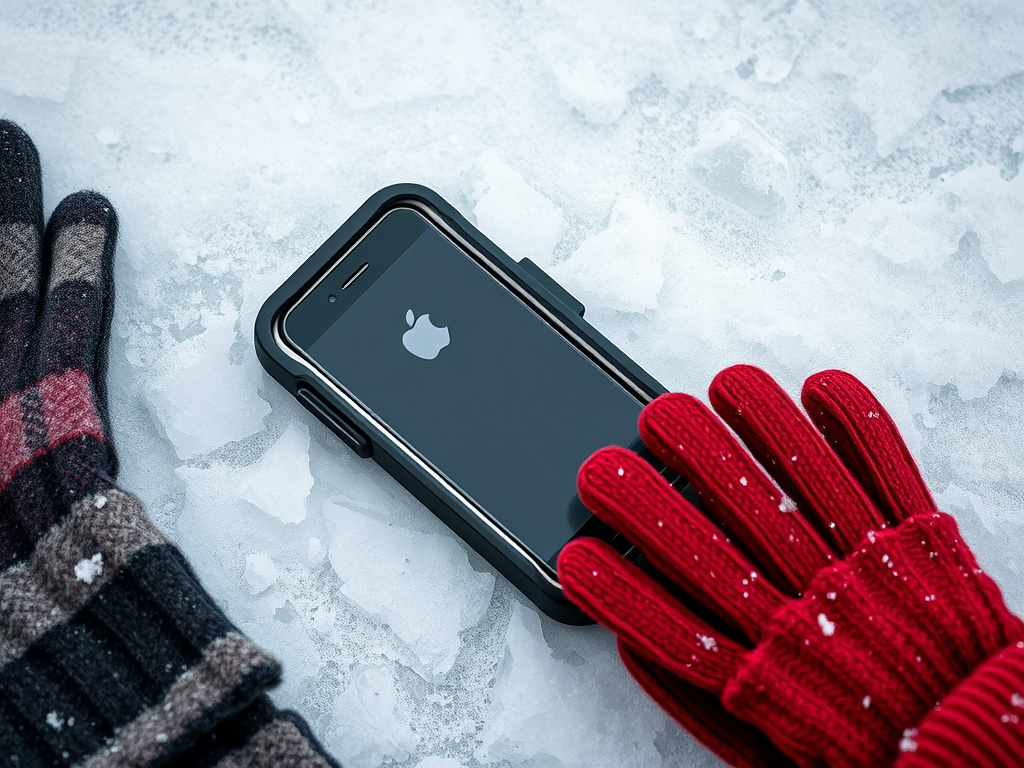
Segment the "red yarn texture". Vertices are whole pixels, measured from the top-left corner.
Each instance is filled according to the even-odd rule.
[[[902,743],[904,750],[897,762],[897,768],[929,768],[936,765],[945,768],[969,768],[1019,765],[1024,758],[1024,643],[1019,642],[985,662],[974,674],[951,693],[922,722],[917,728],[907,733]]]
[[[887,766],[898,760],[901,767],[1024,765],[1020,722],[1024,717],[1024,644],[1024,623],[1007,609],[996,584],[982,572],[950,516],[938,511],[895,425],[868,389],[848,373],[828,370],[807,380],[802,397],[810,421],[766,373],[748,365],[723,370],[711,386],[710,402],[747,447],[698,399],[678,394],[661,396],[644,410],[639,425],[644,442],[665,465],[692,481],[706,509],[691,506],[650,464],[631,451],[613,447],[596,452],[579,471],[579,491],[588,507],[635,543],[659,574],[651,575],[596,539],[576,539],[559,555],[559,573],[567,595],[618,636],[620,652],[630,673],[669,714],[729,763],[745,768],[773,765]],[[687,606],[695,601],[711,614],[703,619]]]

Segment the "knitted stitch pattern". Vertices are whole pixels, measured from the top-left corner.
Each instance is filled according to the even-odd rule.
[[[139,500],[116,487],[117,457],[111,440],[106,387],[107,346],[113,307],[113,263],[118,223],[110,202],[94,192],[75,193],[58,204],[44,232],[39,157],[29,137],[14,124],[0,120],[0,754],[5,764],[24,766],[284,766],[325,768],[332,764],[298,716],[277,710],[262,691],[281,676],[278,663],[237,631],[203,589],[183,556],[150,524]]]
[[[1024,624],[1006,608],[997,586],[979,567],[951,517],[938,511],[891,419],[867,388],[847,373],[827,370],[807,381],[802,396],[812,424],[766,373],[747,365],[724,370],[711,385],[711,403],[750,450],[746,452],[726,426],[695,398],[679,394],[660,396],[640,415],[641,436],[656,458],[694,483],[706,510],[694,508],[652,464],[628,449],[601,449],[581,467],[578,490],[589,508],[635,543],[644,556],[636,565],[602,542],[583,538],[570,543],[559,556],[559,574],[568,595],[617,636],[625,665],[647,692],[691,732],[733,765],[867,766],[947,764],[945,754],[961,754],[967,746],[958,732],[985,733],[987,755],[1016,755],[1014,763],[994,758],[977,766],[1024,765],[1024,734],[1010,712],[1017,675],[1024,679],[1024,653],[1017,659],[1017,643],[1024,642]],[[997,658],[1003,687],[974,682],[991,678]]]

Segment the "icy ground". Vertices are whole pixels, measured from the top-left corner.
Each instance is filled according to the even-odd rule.
[[[122,221],[110,379],[124,486],[142,496],[161,528],[180,544],[230,617],[286,663],[277,701],[300,711],[346,766],[706,766],[718,764],[647,701],[621,670],[608,633],[560,626],[542,616],[374,464],[357,459],[262,372],[250,341],[254,314],[269,292],[369,195],[389,182],[418,181],[436,188],[512,254],[539,261],[586,302],[589,319],[669,387],[703,395],[714,372],[738,360],[765,366],[794,394],[807,373],[833,365],[854,371],[873,387],[903,430],[931,485],[1018,611],[1024,610],[1024,61],[1024,3],[700,2],[633,3],[241,1],[186,3],[5,0],[0,5],[0,113],[23,124],[42,150],[48,207],[76,188],[94,186],[113,199]]]

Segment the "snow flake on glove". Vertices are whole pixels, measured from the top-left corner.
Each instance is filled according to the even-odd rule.
[[[74,567],[74,573],[77,580],[83,583],[91,585],[95,580],[103,571],[103,560],[102,553],[97,552],[90,558],[84,558],[77,563]]]

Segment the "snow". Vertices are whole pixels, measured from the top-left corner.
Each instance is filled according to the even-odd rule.
[[[313,566],[317,566],[323,562],[327,556],[327,550],[322,541],[318,537],[314,537],[309,540],[306,552],[306,558],[308,563]]]
[[[797,510],[797,506],[794,500],[789,497],[790,496],[783,495],[778,506],[779,511],[785,513],[790,513]]]
[[[716,639],[710,636],[699,634],[696,636],[703,646],[705,650],[708,650],[717,652],[718,648]]]
[[[102,553],[97,552],[90,557],[81,559],[74,567],[74,574],[77,580],[86,584],[92,584],[97,576],[101,575],[103,570],[103,560]]]
[[[1016,611],[1024,610],[1024,352],[1024,78],[1021,4],[937,2],[914,8],[882,2],[823,4],[802,0],[501,5],[454,0],[427,5],[288,0],[101,4],[7,0],[0,7],[0,113],[23,124],[41,148],[47,208],[76,188],[96,188],[113,199],[121,225],[109,377],[114,437],[121,456],[121,484],[140,495],[160,529],[180,545],[232,621],[284,661],[285,676],[274,701],[299,710],[344,764],[596,766],[718,765],[628,680],[606,631],[559,626],[547,619],[374,464],[356,458],[262,371],[251,346],[252,320],[267,295],[369,195],[387,183],[415,180],[436,188],[511,256],[535,260],[579,296],[595,326],[668,387],[702,396],[717,370],[739,361],[762,365],[794,396],[807,375],[830,366],[853,371],[871,386],[903,432],[940,507],[955,515],[962,532]]]
[[[899,744],[899,750],[902,752],[915,752],[919,746],[915,739],[917,735],[917,729],[915,728],[905,729]]]
[[[827,637],[834,635],[835,630],[835,626],[834,622],[830,621],[824,613],[818,613],[817,620],[822,634]]]

